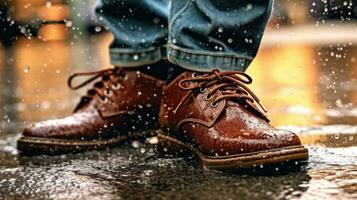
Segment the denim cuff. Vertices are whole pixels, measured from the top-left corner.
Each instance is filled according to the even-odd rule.
[[[110,48],[110,58],[111,64],[115,66],[128,67],[135,67],[152,64],[158,62],[163,59],[166,59],[167,51],[166,46],[160,46],[158,47],[152,47],[145,49],[137,49],[115,48]]]
[[[169,42],[168,47],[168,60],[172,63],[189,70],[205,72],[209,72],[215,69],[222,71],[227,71],[234,70],[245,71],[248,66],[253,58],[248,56],[236,54],[232,54],[224,52],[213,52],[194,50],[179,47]]]

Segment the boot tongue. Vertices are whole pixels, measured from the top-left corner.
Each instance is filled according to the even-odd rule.
[[[253,114],[254,115],[266,121],[266,122],[270,122],[270,120],[264,115],[260,112],[258,108],[254,107],[245,101],[243,100],[227,100],[227,105],[232,106],[239,107],[240,110],[244,110],[244,112]]]

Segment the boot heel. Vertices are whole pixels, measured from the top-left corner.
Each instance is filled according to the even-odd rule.
[[[157,134],[159,142],[158,143],[157,148],[157,152],[161,154],[162,155],[169,155],[183,157],[187,158],[192,159],[194,156],[192,152],[189,147],[178,140],[174,138],[169,136],[161,130],[159,130]]]

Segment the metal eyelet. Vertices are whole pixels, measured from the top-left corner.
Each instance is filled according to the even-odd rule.
[[[198,77],[197,73],[195,72],[193,72],[191,76],[193,77],[191,78],[195,78]]]
[[[111,87],[112,89],[116,91],[120,89],[121,88],[120,84],[113,84]]]
[[[108,99],[106,98],[102,99],[99,100],[103,103],[107,103],[108,101]]]
[[[213,108],[214,108],[218,106],[218,102],[213,102],[209,105]]]
[[[104,92],[104,95],[107,97],[112,97],[113,96],[113,92],[110,90],[106,89]]]
[[[200,91],[202,93],[203,93],[207,91],[207,88],[202,88],[201,86]]]
[[[205,100],[209,101],[210,100],[213,98],[213,95],[208,94],[205,98]]]

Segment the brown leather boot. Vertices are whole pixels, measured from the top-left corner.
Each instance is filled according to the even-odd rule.
[[[115,145],[121,142],[131,139],[146,137],[157,127],[157,120],[162,92],[163,81],[138,71],[121,68],[115,68],[98,71],[83,73],[78,73],[71,76],[68,81],[69,87],[73,89],[78,89],[100,77],[102,79],[95,83],[92,89],[88,90],[87,95],[82,97],[73,114],[65,118],[61,119],[48,120],[31,125],[24,130],[22,136],[18,141],[18,149],[27,154],[36,154],[43,153],[48,154],[72,152],[76,152],[85,150],[100,149]],[[74,77],[92,75],[88,80],[77,86],[71,85]]]
[[[210,73],[184,72],[168,85],[164,87],[163,98],[160,110],[159,121],[161,128],[158,135],[159,139],[159,148],[163,151],[172,154],[198,157],[206,168],[218,170],[233,170],[239,168],[248,168],[280,163],[287,161],[296,161],[308,159],[308,150],[302,146],[298,136],[291,132],[276,129],[271,126],[268,119],[265,115],[266,111],[260,101],[246,85],[251,83],[252,79],[245,73],[238,71],[220,72],[216,70]]]

